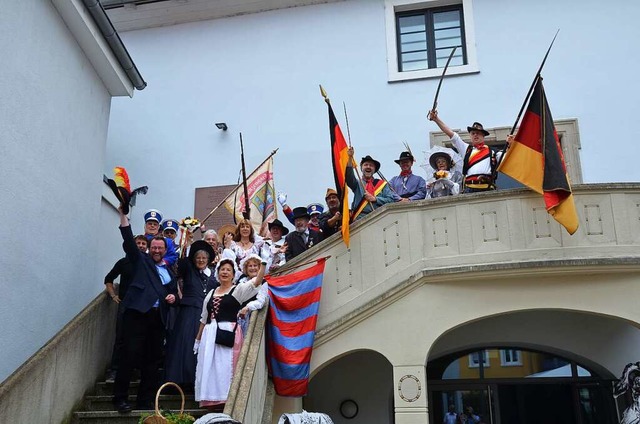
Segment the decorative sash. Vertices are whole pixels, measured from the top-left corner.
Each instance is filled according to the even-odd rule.
[[[355,220],[362,212],[369,202],[365,199],[364,195],[352,214],[351,221]],[[376,196],[382,191],[385,186],[386,186],[387,182],[383,180],[378,180],[374,179],[373,182],[374,187],[374,191],[373,195]],[[372,209],[375,207],[372,203]],[[366,194],[366,189],[365,192]]]

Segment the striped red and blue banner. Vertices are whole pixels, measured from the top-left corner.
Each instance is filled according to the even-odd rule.
[[[267,357],[268,365],[276,393],[281,396],[296,397],[306,396],[310,371],[310,362],[318,314],[324,268],[326,258],[321,258],[313,266],[298,272],[281,276],[266,276],[269,287],[270,304],[267,328]]]

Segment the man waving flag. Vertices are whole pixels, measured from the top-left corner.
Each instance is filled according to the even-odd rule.
[[[575,233],[578,227],[578,218],[558,136],[555,129],[542,82],[542,78],[538,76],[528,107],[517,133],[498,169],[501,172],[515,179],[543,196],[548,213],[571,234]]]

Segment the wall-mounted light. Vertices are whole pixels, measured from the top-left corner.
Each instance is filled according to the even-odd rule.
[[[219,129],[225,131],[227,131],[228,127],[226,123],[222,122],[220,123],[216,123],[215,126]]]
[[[357,416],[359,410],[358,405],[355,401],[349,399],[342,402],[339,409],[341,414],[344,418],[351,419]]]

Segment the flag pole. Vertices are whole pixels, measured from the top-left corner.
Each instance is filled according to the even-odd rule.
[[[558,34],[560,29],[558,29],[552,40],[540,65],[529,90],[527,94],[520,110],[513,126],[510,132],[510,136],[514,133],[517,125],[527,104],[537,82],[540,77],[540,74],[550,51]]]
[[[218,209],[227,201],[230,196],[236,192],[236,190],[240,188],[243,184],[237,184],[222,201],[209,212],[209,214],[200,222],[202,223],[206,222],[213,214]],[[268,157],[262,162],[258,165],[250,175],[251,175],[273,156],[274,156],[279,149],[280,148],[276,148],[276,149],[272,151]]]
[[[248,194],[246,171],[244,156],[243,142],[242,133],[239,133],[241,152],[241,160],[243,179],[243,187],[245,199],[245,211],[243,212],[243,216],[246,220],[250,220],[250,204]]]

